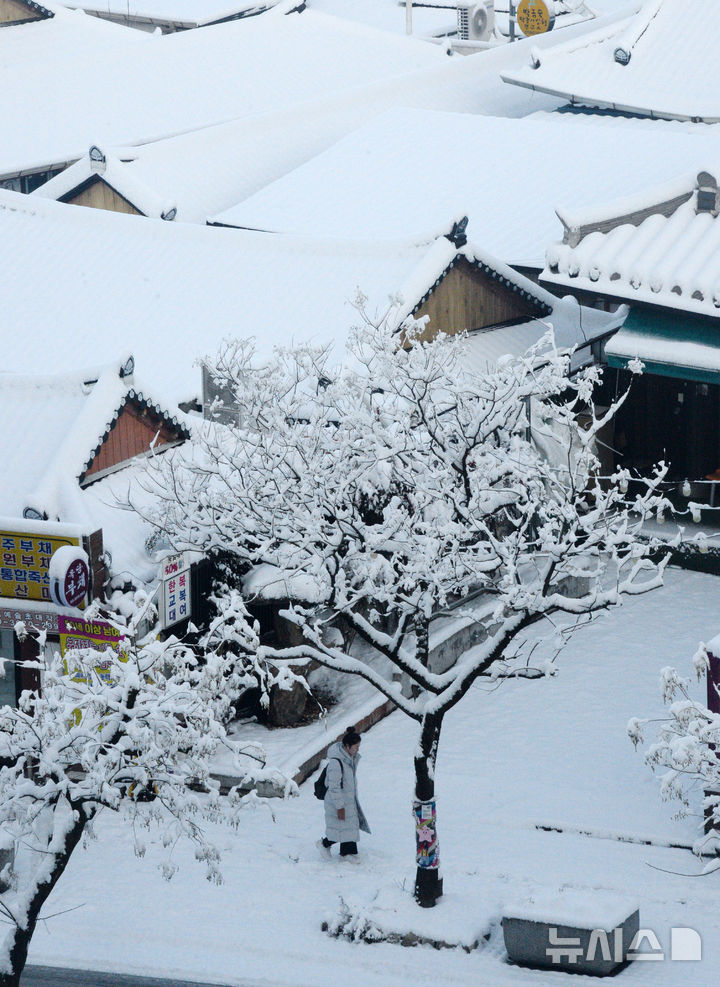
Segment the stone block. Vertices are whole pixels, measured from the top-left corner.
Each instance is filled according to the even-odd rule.
[[[589,892],[575,897],[559,894],[554,899],[532,900],[514,908],[506,908],[502,923],[505,944],[509,960],[521,966],[602,977],[614,975],[630,961],[628,955],[639,928],[639,910],[634,905],[615,899],[597,899]]]

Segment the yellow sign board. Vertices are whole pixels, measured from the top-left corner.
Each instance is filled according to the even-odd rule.
[[[51,601],[48,572],[51,557],[56,550],[63,546],[79,546],[81,538],[5,530],[0,530],[0,597],[35,600]]]
[[[554,27],[555,16],[551,6],[551,0],[520,0],[516,13],[517,23],[524,35],[531,36],[546,33]]]

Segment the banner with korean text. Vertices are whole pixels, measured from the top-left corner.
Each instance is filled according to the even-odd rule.
[[[51,601],[48,572],[52,555],[59,548],[65,546],[80,546],[82,538],[55,534],[39,534],[28,531],[0,529],[0,597],[44,601]]]

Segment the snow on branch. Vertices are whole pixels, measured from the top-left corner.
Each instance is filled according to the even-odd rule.
[[[227,736],[224,724],[246,676],[223,646],[241,641],[247,653],[254,653],[255,633],[236,599],[230,634],[216,622],[211,629],[206,650],[192,648],[175,639],[137,643],[134,628],[93,605],[87,612],[88,619],[113,620],[122,635],[120,646],[98,651],[88,647],[67,651],[64,657],[45,648],[38,656],[43,692],[24,691],[17,707],[0,707],[0,828],[15,849],[8,889],[0,895],[0,908],[11,923],[0,952],[0,976],[21,970],[41,907],[64,870],[75,847],[91,832],[91,822],[102,809],[122,813],[131,823],[138,855],[145,853],[140,834],[154,825],[167,852],[162,864],[162,875],[170,879],[176,868],[171,850],[182,836],[191,840],[209,881],[222,882],[220,855],[206,835],[206,821],[238,824],[237,810],[246,796],[238,790],[223,798],[211,775],[211,759],[221,749],[231,750],[247,783],[271,776],[291,795],[296,787],[267,765],[263,750],[255,745],[241,747]],[[40,638],[31,626],[17,626],[16,631],[27,637]]]
[[[635,479],[630,497],[627,470],[604,477],[596,451],[597,436],[625,398],[596,413],[592,397],[601,372],[594,367],[570,379],[568,355],[555,349],[550,334],[519,359],[504,359],[481,374],[468,372],[465,337],[440,335],[429,343],[421,340],[425,325],[407,323],[399,334],[365,319],[355,332],[343,363],[333,363],[328,351],[306,346],[277,350],[274,359],[258,365],[249,342],[230,343],[205,367],[235,411],[229,424],[206,420],[186,447],[149,459],[143,483],[146,507],[137,507],[175,549],[197,549],[219,559],[232,559],[249,588],[261,566],[275,575],[261,590],[265,601],[273,588],[286,616],[302,639],[289,650],[262,649],[263,661],[311,658],[340,671],[363,676],[412,716],[440,715],[497,662],[505,661],[503,675],[513,674],[504,657],[511,643],[534,623],[561,612],[581,624],[587,615],[619,604],[624,595],[647,592],[661,584],[664,565],[661,541],[642,537],[643,522],[669,509],[660,489],[668,467],[661,463],[647,480]],[[440,673],[431,663],[429,630],[434,617],[472,599],[482,599],[485,640]],[[376,661],[326,644],[321,630],[329,621],[361,638]]]

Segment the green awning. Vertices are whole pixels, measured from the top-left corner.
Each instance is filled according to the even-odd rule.
[[[641,359],[646,373],[706,383],[720,384],[720,322],[690,315],[681,311],[674,313],[644,309],[632,309],[624,325],[605,345],[605,358],[610,367],[625,369],[631,360]]]

